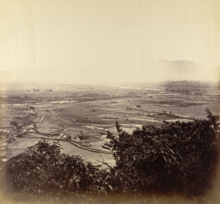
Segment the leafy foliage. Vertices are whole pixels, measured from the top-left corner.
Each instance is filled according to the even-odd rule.
[[[58,142],[52,144],[45,140],[38,142],[35,146],[28,148],[26,152],[8,161],[6,165],[6,172],[9,186],[13,191],[26,192],[33,194],[58,193],[60,195],[66,193],[78,195],[80,193],[85,195],[90,194],[104,194],[135,195],[156,192],[167,194],[172,193],[177,193],[189,196],[193,196],[204,195],[211,186],[218,162],[219,154],[219,150],[217,138],[217,123],[218,117],[212,115],[208,109],[208,120],[197,120],[186,123],[177,121],[173,123],[164,122],[160,128],[150,125],[135,129],[131,135],[122,130],[120,125],[116,121],[116,126],[118,133],[118,138],[109,133],[110,142],[106,143],[103,147],[112,151],[116,162],[116,167],[110,167],[107,163],[103,162],[108,168],[101,170],[90,164],[85,164],[80,156],[70,156],[61,152],[61,148]]]
[[[174,192],[191,196],[203,195],[210,187],[218,162],[219,156],[219,149],[217,139],[217,124],[218,116],[213,116],[207,108],[208,120],[197,120],[186,123],[177,121],[173,123],[164,122],[160,129],[151,125],[142,127],[142,129],[136,129],[133,134],[129,134],[122,130],[120,125],[116,121],[116,126],[119,136],[120,137],[111,137],[111,141],[105,144],[104,148],[114,151],[114,157],[116,161],[116,165],[115,169],[122,175],[123,181],[128,181],[123,183],[123,189],[128,189],[133,192],[150,192],[154,191],[165,193],[170,193]]]
[[[70,156],[66,154],[60,152],[61,147],[58,142],[51,144],[44,140],[39,142],[34,146],[29,148],[25,153],[16,158],[10,159],[6,166],[8,179],[10,180],[10,183],[14,190],[25,192],[39,193],[50,192],[63,192],[67,191],[72,192],[82,192],[89,191],[93,193],[101,192],[105,193],[109,186],[105,182],[104,176],[106,175],[106,170],[99,170],[90,164],[85,165],[81,157],[77,156]]]

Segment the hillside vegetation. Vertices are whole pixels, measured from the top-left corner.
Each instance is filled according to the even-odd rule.
[[[219,117],[213,115],[207,108],[207,120],[195,120],[192,122],[164,122],[160,128],[150,125],[135,129],[131,135],[121,129],[120,125],[116,121],[116,127],[118,132],[118,136],[114,137],[109,133],[110,142],[106,143],[103,147],[112,151],[117,164],[112,168],[103,159],[101,162],[106,165],[106,169],[99,169],[90,164],[85,164],[80,156],[71,156],[61,153],[61,148],[58,142],[51,144],[44,140],[29,148],[22,154],[9,160],[5,166],[5,173],[7,181],[7,190],[17,197],[21,193],[27,193],[28,196],[39,199],[50,196],[57,199],[68,196],[77,198],[81,196],[86,199],[92,196],[108,195],[133,197],[154,194],[173,195],[173,194],[191,198],[199,196],[204,196],[212,186],[219,160],[219,147],[217,131],[218,126],[217,123]]]

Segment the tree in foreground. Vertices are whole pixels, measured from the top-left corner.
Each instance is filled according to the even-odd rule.
[[[104,192],[105,188],[109,188],[103,182],[102,177],[106,172],[106,170],[99,170],[89,163],[86,165],[80,156],[70,156],[61,152],[61,148],[59,142],[55,142],[52,144],[48,143],[46,140],[42,140],[32,147],[28,148],[26,152],[16,157],[9,160],[6,165],[6,174],[11,186],[13,190],[28,192],[42,193],[45,192],[62,192],[66,191],[73,192],[80,192],[91,191],[91,193],[100,191]]]
[[[183,194],[186,196],[193,196],[204,195],[211,187],[213,179],[215,175],[219,160],[219,148],[217,131],[218,127],[217,123],[219,116],[213,116],[207,108],[208,120],[196,120],[185,123],[177,121],[172,123],[164,122],[160,128],[150,125],[134,130],[133,134],[129,134],[122,130],[119,124],[115,122],[119,137],[111,137],[111,141],[105,144],[104,148],[112,150],[116,161],[116,165],[114,169],[121,181],[122,186],[119,188],[132,193],[146,193],[155,192],[166,194]],[[117,183],[112,183],[113,188],[118,189]]]
[[[46,193],[59,195],[68,194],[72,194],[76,195],[81,194],[86,195],[90,194],[97,195],[101,194],[134,195],[141,195],[153,193],[160,193],[168,195],[173,193],[191,197],[204,195],[211,187],[213,179],[215,175],[219,159],[219,147],[217,137],[217,123],[218,117],[213,115],[207,110],[208,116],[208,120],[196,120],[185,123],[179,121],[172,123],[164,122],[160,128],[150,125],[134,130],[132,134],[127,133],[121,129],[120,125],[116,122],[116,126],[118,133],[117,138],[109,133],[110,142],[106,143],[103,147],[112,151],[116,162],[115,167],[111,167],[103,161],[107,168],[101,170],[90,164],[85,164],[80,156],[71,156],[61,153],[61,148],[58,142],[51,144],[46,141],[41,141],[34,146],[29,148],[26,152],[8,161],[5,168],[9,186],[13,191],[44,195]]]

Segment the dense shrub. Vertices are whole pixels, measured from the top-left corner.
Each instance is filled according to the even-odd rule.
[[[124,188],[137,192],[158,192],[167,194],[172,193],[177,193],[184,194],[188,196],[204,195],[211,186],[213,177],[217,167],[219,156],[219,150],[217,134],[218,125],[217,124],[218,116],[213,116],[207,108],[208,120],[195,120],[187,123],[178,121],[170,123],[164,121],[164,122],[160,129],[153,126],[143,126],[142,129],[136,129],[133,134],[129,134],[122,130],[119,124],[115,123],[120,137],[112,137],[110,142],[105,144],[104,148],[114,151],[114,156],[116,163],[115,169],[129,177],[128,183],[124,182]]]
[[[51,192],[62,192],[66,191],[73,192],[81,192],[90,191],[91,193],[102,192],[106,193],[106,189],[112,188],[110,186],[106,185],[104,177],[108,174],[106,170],[99,170],[89,163],[86,166],[80,156],[70,156],[66,154],[60,152],[60,146],[58,142],[53,142],[55,143],[51,144],[44,140],[39,142],[34,146],[29,148],[26,152],[8,161],[6,167],[6,174],[11,187],[15,190],[22,192],[33,192],[38,193]]]
[[[116,137],[109,133],[110,142],[106,143],[103,147],[112,151],[116,162],[116,166],[112,168],[106,162],[106,169],[101,170],[90,164],[85,164],[80,156],[71,156],[61,153],[61,148],[58,142],[51,144],[46,141],[40,141],[35,146],[28,148],[26,152],[8,161],[5,168],[9,186],[13,191],[26,192],[34,194],[59,193],[107,194],[130,195],[141,195],[149,193],[161,193],[166,194],[175,193],[187,196],[193,196],[204,195],[211,186],[214,175],[217,167],[219,155],[217,132],[218,125],[217,124],[218,116],[213,116],[208,109],[208,120],[197,120],[185,123],[179,121],[172,123],[164,122],[160,129],[153,126],[144,126],[140,129],[135,129],[131,135],[121,129],[120,125],[116,121],[116,127],[119,135]]]

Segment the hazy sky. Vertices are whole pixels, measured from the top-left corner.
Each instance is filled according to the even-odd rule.
[[[120,77],[140,77],[144,80],[143,75],[135,72],[150,74],[153,68],[148,65],[153,61],[161,59],[172,60],[188,60],[203,64],[220,66],[220,0],[214,0],[96,0],[0,0],[0,70],[28,69],[29,71],[34,68],[46,70],[54,69],[56,74],[61,73],[62,77],[65,78],[65,73],[69,80],[71,74],[80,75],[73,77],[75,79],[89,80],[88,73],[96,80],[104,76],[108,77],[109,82],[114,82],[114,72],[122,76]],[[54,77],[45,75],[45,79]],[[203,75],[209,68],[203,70]],[[54,76],[56,79],[60,76]]]

